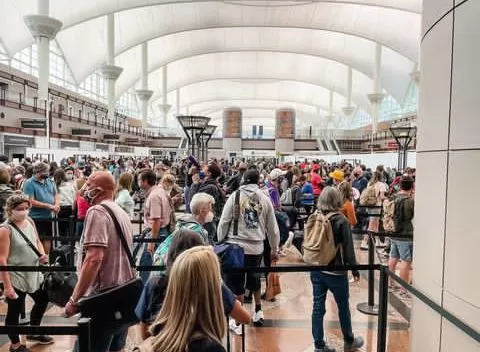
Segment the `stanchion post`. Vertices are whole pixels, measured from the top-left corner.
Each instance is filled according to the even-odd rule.
[[[379,291],[379,314],[378,321],[377,344],[377,352],[386,352],[387,340],[388,301],[388,278],[389,280],[388,271],[388,267],[382,265],[380,268]]]
[[[78,341],[79,343],[79,350],[83,352],[91,352],[91,341],[90,322],[90,318],[81,318],[78,322],[78,326],[80,330],[79,335]]]
[[[375,274],[373,268],[368,271],[368,301],[363,303],[359,303],[357,306],[357,310],[365,314],[370,315],[378,315],[379,311],[377,305],[375,305],[374,292],[374,284]],[[373,266],[375,258],[375,245],[373,235],[369,232],[368,241],[368,265]]]

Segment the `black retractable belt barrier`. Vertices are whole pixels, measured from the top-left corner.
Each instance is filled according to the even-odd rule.
[[[387,338],[388,302],[388,266],[381,266],[380,269],[379,294],[379,314],[377,328],[377,352],[386,352]]]
[[[92,352],[90,334],[90,318],[82,318],[78,320],[77,325],[65,326],[21,326],[17,325],[13,326],[10,325],[6,326],[0,326],[0,335],[14,334],[25,335],[78,335],[80,352]]]
[[[357,310],[365,314],[370,315],[379,315],[379,306],[375,305],[374,298],[374,284],[375,276],[374,269],[370,269],[368,272],[368,302],[359,303],[357,306]],[[371,233],[369,233],[368,246],[368,264],[373,268],[374,263],[374,259],[375,245],[374,238]]]

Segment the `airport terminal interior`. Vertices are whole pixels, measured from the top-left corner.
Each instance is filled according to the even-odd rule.
[[[0,295],[0,352],[128,351],[177,352],[351,352],[480,352],[480,275],[475,274],[480,239],[476,217],[480,188],[473,183],[480,171],[480,119],[477,112],[480,93],[480,0],[0,0]]]

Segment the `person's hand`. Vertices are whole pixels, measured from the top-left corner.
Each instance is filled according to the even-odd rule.
[[[58,214],[60,210],[60,207],[58,205],[54,205],[52,209],[56,214]]]
[[[76,304],[75,305],[72,301],[68,301],[66,305],[64,311],[64,316],[68,318],[74,315],[78,312],[78,308]]]
[[[13,287],[8,287],[10,288],[5,288],[4,293],[7,299],[14,300],[18,298],[18,296]]]
[[[48,264],[49,260],[49,256],[47,254],[43,254],[39,259],[39,262],[42,264]]]
[[[200,177],[199,173],[194,173],[192,176],[192,181],[195,183],[199,183],[200,181]]]
[[[274,263],[272,262],[277,262],[279,260],[279,256],[277,252],[278,251],[272,251],[271,254],[271,262]]]
[[[148,252],[152,255],[154,254],[155,248],[155,243],[149,243],[147,247]]]

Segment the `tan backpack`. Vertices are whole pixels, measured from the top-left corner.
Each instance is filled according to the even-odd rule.
[[[328,265],[335,257],[339,247],[335,245],[334,235],[330,219],[336,214],[341,214],[337,212],[333,212],[323,216],[322,212],[318,211],[310,216],[305,227],[304,241],[303,246],[303,260],[307,263],[317,265]]]
[[[360,197],[360,205],[365,206],[375,206],[377,203],[377,191],[375,185],[376,184],[369,184],[365,190],[362,193]]]

